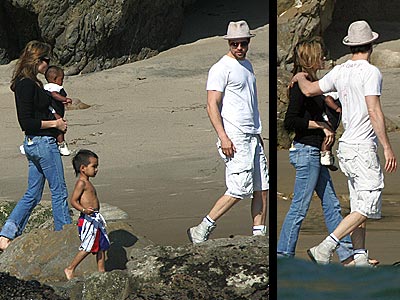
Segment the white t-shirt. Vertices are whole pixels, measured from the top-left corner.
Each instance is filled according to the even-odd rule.
[[[54,83],[48,83],[46,84],[45,84],[43,88],[48,91],[51,92],[57,92],[59,93],[63,88],[64,87]]]
[[[247,59],[243,60],[237,60],[225,55],[215,64],[211,68],[208,75],[207,85],[206,89],[218,91],[223,93],[221,113],[225,130],[231,132],[233,131],[254,134],[260,134],[262,129],[261,124],[258,107],[258,103],[256,85],[256,80],[251,63]]]
[[[339,140],[350,144],[377,142],[377,138],[370,121],[366,103],[365,96],[381,95],[382,83],[382,76],[378,68],[372,65],[366,60],[350,60],[340,65],[336,66],[319,81],[319,86],[322,92],[337,91],[342,105],[342,118],[343,126],[345,130],[342,136]]]

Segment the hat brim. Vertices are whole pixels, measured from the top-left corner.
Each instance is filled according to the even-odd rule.
[[[344,37],[342,41],[343,44],[347,46],[358,46],[365,45],[371,43],[377,39],[378,39],[379,35],[378,33],[374,32],[372,32],[373,38],[369,40],[361,42],[350,42],[348,36]]]
[[[255,36],[255,34],[249,34],[251,35],[239,36],[230,36],[226,35],[222,37],[226,40],[242,39],[245,38],[251,38]]]

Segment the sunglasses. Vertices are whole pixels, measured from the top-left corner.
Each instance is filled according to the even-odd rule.
[[[42,62],[46,62],[49,66],[50,62],[50,58],[46,57],[40,57],[40,59]]]
[[[240,47],[247,47],[249,43],[248,41],[243,41],[241,42],[231,42],[230,45],[231,47],[236,48],[240,45],[242,46]]]

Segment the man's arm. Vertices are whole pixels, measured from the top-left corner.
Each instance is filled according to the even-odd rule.
[[[211,90],[207,91],[207,112],[211,122],[218,136],[221,141],[221,148],[224,155],[228,157],[232,157],[236,151],[235,147],[232,142],[227,135],[224,129],[220,112],[220,108],[222,104],[222,92]]]
[[[298,82],[301,91],[305,96],[310,97],[316,96],[318,95],[322,95],[323,93],[321,90],[317,81],[312,82],[307,79],[308,74],[304,72],[298,72],[292,79],[292,86],[294,82]]]
[[[380,102],[380,97],[375,95],[370,96],[366,96],[365,98],[370,119],[371,123],[376,134],[379,140],[383,147],[384,151],[385,161],[385,168],[386,172],[392,172],[396,171],[397,167],[397,163],[396,158],[393,151],[386,131],[384,114],[383,114]]]

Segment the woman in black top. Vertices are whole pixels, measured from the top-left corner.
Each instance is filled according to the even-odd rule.
[[[322,97],[306,97],[301,91],[297,83],[289,89],[289,103],[284,122],[285,129],[296,132],[290,152],[290,161],[296,170],[296,176],[294,190],[294,194],[291,205],[283,223],[277,248],[278,256],[294,256],[297,242],[302,222],[307,214],[314,190],[321,200],[326,225],[330,234],[342,220],[340,204],[334,190],[333,184],[328,169],[320,164],[320,150],[323,142],[329,144],[333,142],[334,132],[323,119],[324,101]],[[306,71],[313,80],[317,80],[316,72],[323,67],[323,47],[319,39],[313,39],[309,41],[301,42],[296,46],[294,56],[294,67],[293,74]],[[342,262],[352,259],[352,246],[350,237],[346,235],[337,251],[339,257]]]
[[[50,45],[36,41],[31,41],[25,47],[16,65],[11,82],[11,89],[15,95],[17,116],[21,129],[25,132],[24,147],[29,167],[27,191],[19,201],[3,226],[0,235],[0,249],[4,250],[14,238],[22,234],[33,208],[38,204],[41,199],[46,178],[47,179],[51,193],[54,224],[55,230],[62,230],[63,225],[71,223],[67,200],[68,195],[64,177],[63,164],[57,147],[56,138],[59,131],[63,132],[67,131],[67,122],[62,119],[55,120],[49,110],[51,98],[43,89],[43,84],[37,77],[38,73],[44,74],[50,62],[49,58],[51,50]]]

